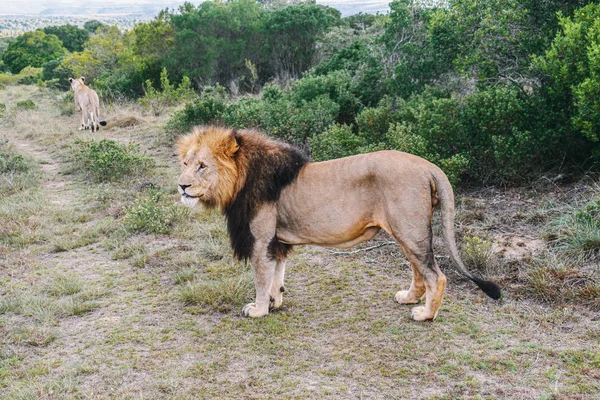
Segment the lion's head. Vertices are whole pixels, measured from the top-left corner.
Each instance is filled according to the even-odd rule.
[[[69,80],[72,90],[75,91],[80,87],[86,86],[84,84],[85,78],[83,77],[82,77],[74,79],[75,78],[69,78]]]
[[[177,142],[177,148],[182,169],[182,172],[178,180],[178,191],[182,195],[181,200],[183,204],[193,206],[200,202],[209,207],[224,207],[229,204],[237,191],[238,178],[240,174],[234,156],[240,147],[236,139],[234,130],[218,127],[197,127],[188,135],[181,137]]]

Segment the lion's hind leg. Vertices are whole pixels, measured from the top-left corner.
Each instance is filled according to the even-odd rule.
[[[436,317],[441,304],[446,282],[446,278],[439,268],[434,258],[432,242],[433,237],[429,221],[425,221],[421,229],[411,226],[402,228],[402,223],[398,224],[397,229],[393,229],[392,235],[400,244],[411,265],[413,272],[413,278],[409,291],[400,291],[396,293],[396,301],[403,304],[417,304],[425,293],[425,306],[417,306],[411,310],[411,318],[417,321],[432,320]]]
[[[419,270],[414,263],[410,263],[413,273],[412,281],[409,290],[401,290],[396,293],[395,298],[396,301],[401,304],[415,304],[419,303],[426,291],[425,284],[422,276]],[[404,250],[405,255],[407,250]]]

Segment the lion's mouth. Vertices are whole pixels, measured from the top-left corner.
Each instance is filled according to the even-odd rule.
[[[193,196],[186,193],[183,193],[182,196],[186,198],[195,199],[199,198],[201,196]]]

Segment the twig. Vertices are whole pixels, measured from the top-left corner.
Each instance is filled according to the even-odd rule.
[[[330,252],[334,255],[350,255],[360,253],[358,252],[368,251],[381,247],[389,245],[396,244],[396,242],[394,241],[390,241],[382,243],[381,243],[377,245],[362,249],[346,252]]]

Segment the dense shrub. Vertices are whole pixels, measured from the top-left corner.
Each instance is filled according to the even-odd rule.
[[[188,104],[181,110],[176,112],[173,117],[169,122],[167,126],[168,130],[175,133],[181,133],[189,131],[193,126],[202,124],[217,123],[222,123],[224,114],[227,108],[228,95],[222,86],[219,85],[205,88],[199,97],[193,102]]]
[[[75,169],[97,182],[105,182],[121,180],[129,176],[142,173],[151,168],[154,164],[154,160],[139,153],[139,146],[133,145],[134,144],[124,145],[119,144],[111,140],[103,139],[99,141],[87,141],[75,140],[73,160]]]
[[[262,125],[262,119],[264,111],[264,103],[257,99],[248,97],[244,97],[228,106],[224,115],[224,120],[227,125],[242,129],[245,128],[260,128]]]
[[[311,144],[312,158],[316,161],[322,161],[332,159],[339,158],[356,154],[360,152],[362,147],[366,145],[365,139],[353,133],[351,125],[332,125],[322,133],[313,135],[310,144]]]

